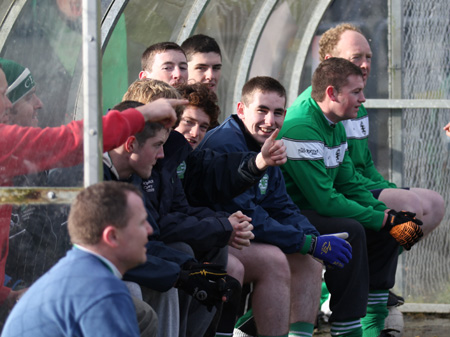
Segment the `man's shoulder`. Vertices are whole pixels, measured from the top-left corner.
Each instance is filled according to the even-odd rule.
[[[229,116],[222,124],[215,128],[207,132],[204,139],[197,149],[201,150],[209,148],[220,152],[239,151],[246,151],[245,139],[243,133],[238,124],[233,116]]]

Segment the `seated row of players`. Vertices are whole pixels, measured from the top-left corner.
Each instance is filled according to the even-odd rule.
[[[420,238],[421,231],[411,214],[391,212],[357,181],[353,181],[355,172],[346,148],[346,138],[340,121],[353,118],[364,100],[362,90],[364,86],[363,73],[349,62],[334,58],[317,68],[313,80],[311,100],[303,94],[300,98],[310,103],[298,103],[288,110],[287,126],[282,128],[285,115],[286,93],[281,84],[272,78],[260,77],[252,79],[244,86],[236,114],[208,134],[196,151],[191,152],[182,137],[161,127],[129,138],[123,145],[105,154],[105,178],[131,181],[142,186],[146,208],[156,233],[153,240],[183,251],[190,260],[225,263],[223,246],[230,242],[227,272],[241,283],[254,283],[253,308],[258,334],[264,336],[280,336],[311,335],[318,305],[322,265],[313,260],[308,253],[335,267],[327,270],[326,279],[332,295],[333,331],[349,336],[362,335],[359,319],[367,312],[364,336],[378,336],[386,308],[384,297],[394,280],[398,242],[408,249]],[[153,289],[144,291],[144,299],[154,307],[160,319],[158,335],[202,336],[213,317],[206,319],[208,312],[184,294],[162,295],[148,278],[161,279],[155,269],[144,265],[129,274],[131,280]],[[179,86],[179,90],[189,101],[177,128],[195,149],[200,143],[207,129],[216,123],[218,110],[215,97],[200,85]],[[144,53],[142,77],[158,78],[179,85],[182,68],[191,63],[177,45],[166,43],[151,47]],[[146,103],[159,97],[180,97],[175,90],[159,81],[142,79],[131,86],[124,99]],[[224,308],[217,335],[231,335],[238,301],[230,301]],[[283,168],[287,187],[296,204],[287,194],[283,176],[279,168],[266,166],[284,164],[284,144],[274,140],[280,128],[286,145],[289,161]],[[210,88],[217,88],[220,57],[209,63],[203,56],[204,67],[217,70]],[[212,207],[215,211],[190,208],[181,186],[182,182],[192,204]],[[348,232],[353,254],[349,244],[337,236],[320,235],[325,233]],[[229,184],[239,166],[240,185]],[[237,152],[262,151],[258,156],[245,157]],[[393,247],[382,256],[376,254],[379,246]],[[185,259],[175,270],[178,278],[186,264],[191,266]],[[203,50],[196,54],[220,56],[220,52]],[[331,127],[332,135],[323,132],[324,120]],[[172,317],[178,305],[181,323]],[[225,154],[235,153],[236,157],[217,155],[206,148]],[[155,257],[148,245],[148,265]],[[254,240],[250,246],[248,240],[252,239],[250,219],[253,225]],[[416,236],[407,237],[407,229],[412,229]],[[169,282],[169,288],[176,283],[184,290],[182,282]],[[159,157],[158,163],[149,179],[151,169]],[[299,212],[298,206],[305,210],[306,218]],[[378,300],[366,303],[369,295]],[[232,213],[228,218],[219,211]],[[252,185],[246,192],[230,199]],[[297,140],[298,133],[307,138]],[[162,144],[166,157],[162,159]],[[353,296],[356,288],[360,296]],[[146,180],[136,180],[136,175]]]

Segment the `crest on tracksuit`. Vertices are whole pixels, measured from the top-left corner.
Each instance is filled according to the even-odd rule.
[[[269,177],[267,173],[260,179],[259,185],[260,193],[265,196],[268,186]]]
[[[179,178],[180,179],[184,179],[184,175],[186,170],[186,164],[184,160],[177,168],[177,174]]]

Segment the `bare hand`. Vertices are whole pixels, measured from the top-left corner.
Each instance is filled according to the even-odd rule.
[[[28,289],[29,288],[23,288],[25,289],[17,290],[18,291],[11,290],[6,299],[6,301],[5,301],[9,308],[12,308],[16,303],[23,295]]]
[[[256,160],[256,165],[260,171],[265,170],[269,166],[279,166],[285,164],[287,160],[286,148],[282,140],[275,140],[279,133],[279,129],[276,129],[268,139],[264,143],[261,149],[261,152],[257,155]]]
[[[450,123],[449,123],[443,128],[446,132],[446,134],[449,138],[450,136]]]
[[[250,246],[250,241],[255,237],[251,231],[253,230],[253,225],[250,224],[251,219],[240,211],[238,211],[230,215],[228,219],[233,227],[233,231],[228,244],[234,248],[241,250],[245,247]]]
[[[151,122],[158,122],[163,124],[167,128],[171,127],[175,124],[177,117],[174,108],[179,105],[187,105],[189,101],[185,99],[169,99],[161,98],[157,100],[136,108],[136,110],[140,111],[143,115],[145,120]]]

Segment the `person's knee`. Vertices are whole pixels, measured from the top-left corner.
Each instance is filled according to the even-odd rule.
[[[289,264],[286,255],[277,247],[271,246],[269,245],[264,247],[264,259],[262,259],[263,263],[258,266],[260,276],[264,278],[268,278],[275,279],[279,282],[289,283],[291,275]]]
[[[426,201],[428,202],[430,206],[426,208],[430,208],[428,209],[424,209],[424,212],[429,212],[433,214],[438,223],[443,219],[445,212],[446,207],[445,202],[442,196],[438,193],[434,191],[429,191],[429,195],[426,197]]]
[[[291,254],[287,255],[289,261],[291,273],[292,278],[295,278],[302,274],[307,273],[308,274],[308,278],[313,279],[317,279],[319,283],[322,277],[323,264],[316,260],[310,255],[304,255],[296,253],[296,254]]]
[[[340,228],[340,232],[344,232],[348,233],[348,237],[346,240],[353,246],[358,243],[365,243],[366,239],[366,235],[365,230],[363,225],[354,219],[347,218],[345,219],[339,219],[340,224],[336,227]]]
[[[244,274],[245,274],[245,270],[243,265],[237,258],[230,254],[228,258],[227,273],[239,281],[241,285],[243,284]]]

